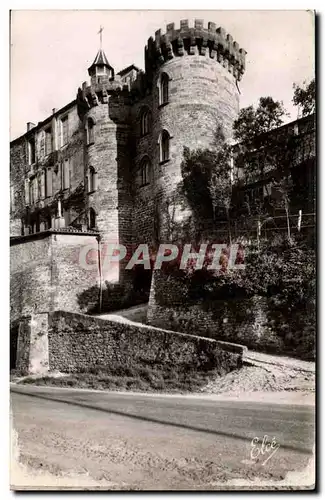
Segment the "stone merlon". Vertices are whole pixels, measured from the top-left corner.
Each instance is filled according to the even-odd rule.
[[[240,48],[238,43],[221,27],[217,28],[215,23],[209,22],[206,29],[203,25],[203,20],[196,19],[193,27],[189,27],[189,20],[181,20],[179,29],[175,29],[175,24],[171,23],[167,25],[166,33],[163,35],[160,29],[155,32],[155,37],[149,37],[145,52],[146,70],[153,69],[174,57],[181,56],[186,52],[189,56],[197,53],[204,56],[208,53],[211,58],[215,58],[217,62],[222,64],[238,80],[240,80],[245,70],[245,57],[247,53],[243,48]]]

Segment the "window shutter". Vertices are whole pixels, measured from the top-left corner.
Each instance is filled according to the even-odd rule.
[[[64,162],[63,182],[63,189],[68,189],[70,186],[70,174],[69,161],[67,158]]]
[[[41,199],[44,199],[45,197],[45,173],[44,169],[41,173],[40,183],[41,191]]]
[[[52,129],[50,128],[45,131],[45,154],[47,155],[51,153],[52,149]]]
[[[52,196],[52,171],[51,169],[47,169],[46,174],[46,196]]]
[[[29,184],[29,180],[27,179],[25,179],[25,205],[29,205],[30,203],[30,197],[29,195],[30,193],[29,188],[30,190]]]
[[[59,147],[62,147],[63,145],[63,132],[62,127],[63,129],[62,120],[61,118],[59,122],[58,121],[57,134],[57,138]]]
[[[41,130],[40,147],[40,151],[42,158],[45,154],[45,131],[43,130],[42,132]]]
[[[39,197],[38,180],[38,179],[36,176],[33,180],[33,188],[34,192],[33,199],[34,197],[34,202],[37,201],[38,201]]]
[[[70,141],[69,140],[69,133],[70,135],[69,128],[70,130],[69,119],[70,115],[67,115],[66,120],[66,142]]]
[[[29,198],[30,204],[31,206],[34,202],[34,198],[33,183],[31,180],[29,183]]]
[[[61,137],[61,146],[63,146],[68,143],[69,135],[69,115],[68,115],[61,119],[61,125],[60,129]]]

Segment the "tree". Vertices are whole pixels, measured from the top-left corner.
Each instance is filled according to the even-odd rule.
[[[214,139],[213,147],[210,149],[203,149],[191,150],[185,147],[183,154],[183,160],[181,166],[182,178],[183,178],[181,190],[186,197],[196,217],[197,221],[209,219],[215,221],[218,217],[226,215],[228,223],[228,238],[231,243],[230,212],[232,193],[231,170],[231,157],[232,153],[230,145],[226,141],[224,133],[221,125],[217,124]]]
[[[184,147],[183,152],[183,160],[181,164],[182,183],[180,187],[182,194],[184,194],[189,204],[196,219],[199,220],[202,218],[211,219],[213,216],[213,207],[209,189],[209,184],[212,170],[216,164],[216,156],[214,151],[206,149],[202,149],[190,150],[188,147]]]
[[[268,96],[269,97],[261,97],[258,105],[256,109],[252,106],[250,106],[241,110],[238,117],[235,121],[233,127],[235,139],[240,142],[244,141],[250,144],[272,130],[281,126],[287,113],[281,101],[274,101],[272,97]]]
[[[251,200],[247,195],[245,200],[248,214],[257,216],[259,220],[264,217],[270,215],[270,208],[272,208],[271,193],[272,188],[277,190],[281,197],[281,204],[285,211],[287,219],[288,239],[290,239],[289,208],[289,201],[291,189],[290,173],[296,151],[296,139],[293,133],[289,133],[287,129],[280,129],[287,114],[282,102],[274,101],[272,97],[261,97],[256,109],[252,106],[242,109],[238,118],[234,123],[234,134],[237,141],[236,150],[236,163],[238,167],[237,177],[242,185],[253,186],[259,181],[260,192],[262,189],[264,194],[259,194],[260,199]],[[266,194],[269,201],[266,207],[264,199]]]
[[[293,84],[294,93],[292,101],[293,101],[294,105],[298,107],[298,111],[301,108],[302,115],[303,117],[311,114],[315,112],[316,103],[315,100],[316,89],[315,86],[315,79],[312,79],[308,85],[305,81],[302,86],[295,84]]]
[[[274,101],[272,97],[261,97],[256,109],[252,106],[242,109],[239,114],[233,125],[234,137],[237,142],[236,151],[237,165],[240,165],[241,171],[238,175],[245,182],[250,182],[256,180],[256,174],[263,175],[265,169],[268,164],[274,164],[275,152],[279,143],[279,134],[272,134],[271,131],[276,129],[283,124],[284,118],[287,114],[282,102],[278,101]]]
[[[292,240],[289,245],[287,240],[275,242],[269,242],[262,246],[260,254],[249,256],[245,272],[256,288],[256,283],[263,284],[265,294],[269,297],[267,314],[269,327],[283,340],[285,348],[306,359],[314,359],[315,353],[316,327],[316,270],[315,263],[316,259],[315,252],[308,245]]]
[[[230,245],[232,241],[231,230],[230,210],[231,208],[233,187],[232,184],[232,171],[233,161],[232,148],[226,141],[223,129],[220,125],[217,125],[214,140],[215,156],[215,167],[211,171],[211,175],[209,183],[209,190],[212,202],[214,217],[215,218],[218,209],[226,213],[228,228],[228,242]]]

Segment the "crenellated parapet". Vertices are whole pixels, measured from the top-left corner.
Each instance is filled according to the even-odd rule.
[[[77,96],[78,113],[80,117],[81,117],[91,109],[91,108],[100,104],[104,104],[108,103],[109,96],[118,93],[129,93],[128,87],[121,82],[119,77],[111,81],[110,79],[101,77],[103,78],[98,78],[97,82],[90,85],[86,82],[83,83],[82,87],[78,89]]]
[[[80,117],[89,111],[92,107],[108,103],[109,95],[119,96],[129,101],[129,105],[143,98],[150,89],[147,77],[144,72],[140,72],[130,86],[122,82],[117,75],[116,80],[110,80],[104,79],[95,84],[88,85],[86,81],[79,90],[78,88],[77,97],[78,113]]]
[[[161,30],[156,31],[155,37],[149,37],[145,52],[145,62],[146,72],[149,76],[155,69],[169,60],[186,54],[190,55],[199,54],[203,56],[207,55],[221,64],[234,76],[236,80],[240,80],[245,70],[245,61],[246,51],[238,46],[240,45],[221,27],[217,28],[215,23],[209,21],[207,29],[203,25],[203,20],[196,19],[193,27],[189,27],[189,20],[181,20],[179,29],[175,29],[175,23],[171,23],[167,25],[166,33],[162,35]]]

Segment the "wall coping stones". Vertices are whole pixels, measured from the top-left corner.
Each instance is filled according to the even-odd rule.
[[[167,334],[171,334],[175,336],[200,340],[203,340],[215,345],[225,351],[243,355],[248,350],[247,347],[239,344],[229,342],[221,341],[207,337],[200,336],[159,328],[151,325],[147,325],[129,320],[123,322],[113,318],[107,319],[80,313],[76,313],[62,310],[58,310],[48,314],[50,317],[61,316],[63,315],[67,317],[80,317],[87,318],[91,324],[98,322],[114,324],[121,326],[122,324],[126,327],[135,327],[141,331],[149,331]]]
[[[92,231],[90,230],[84,231],[72,228],[63,228],[59,229],[51,229],[27,235],[13,236],[10,237],[10,246],[22,243],[29,241],[41,239],[48,237],[53,234],[64,234],[86,236],[96,236],[100,233],[97,231]]]

